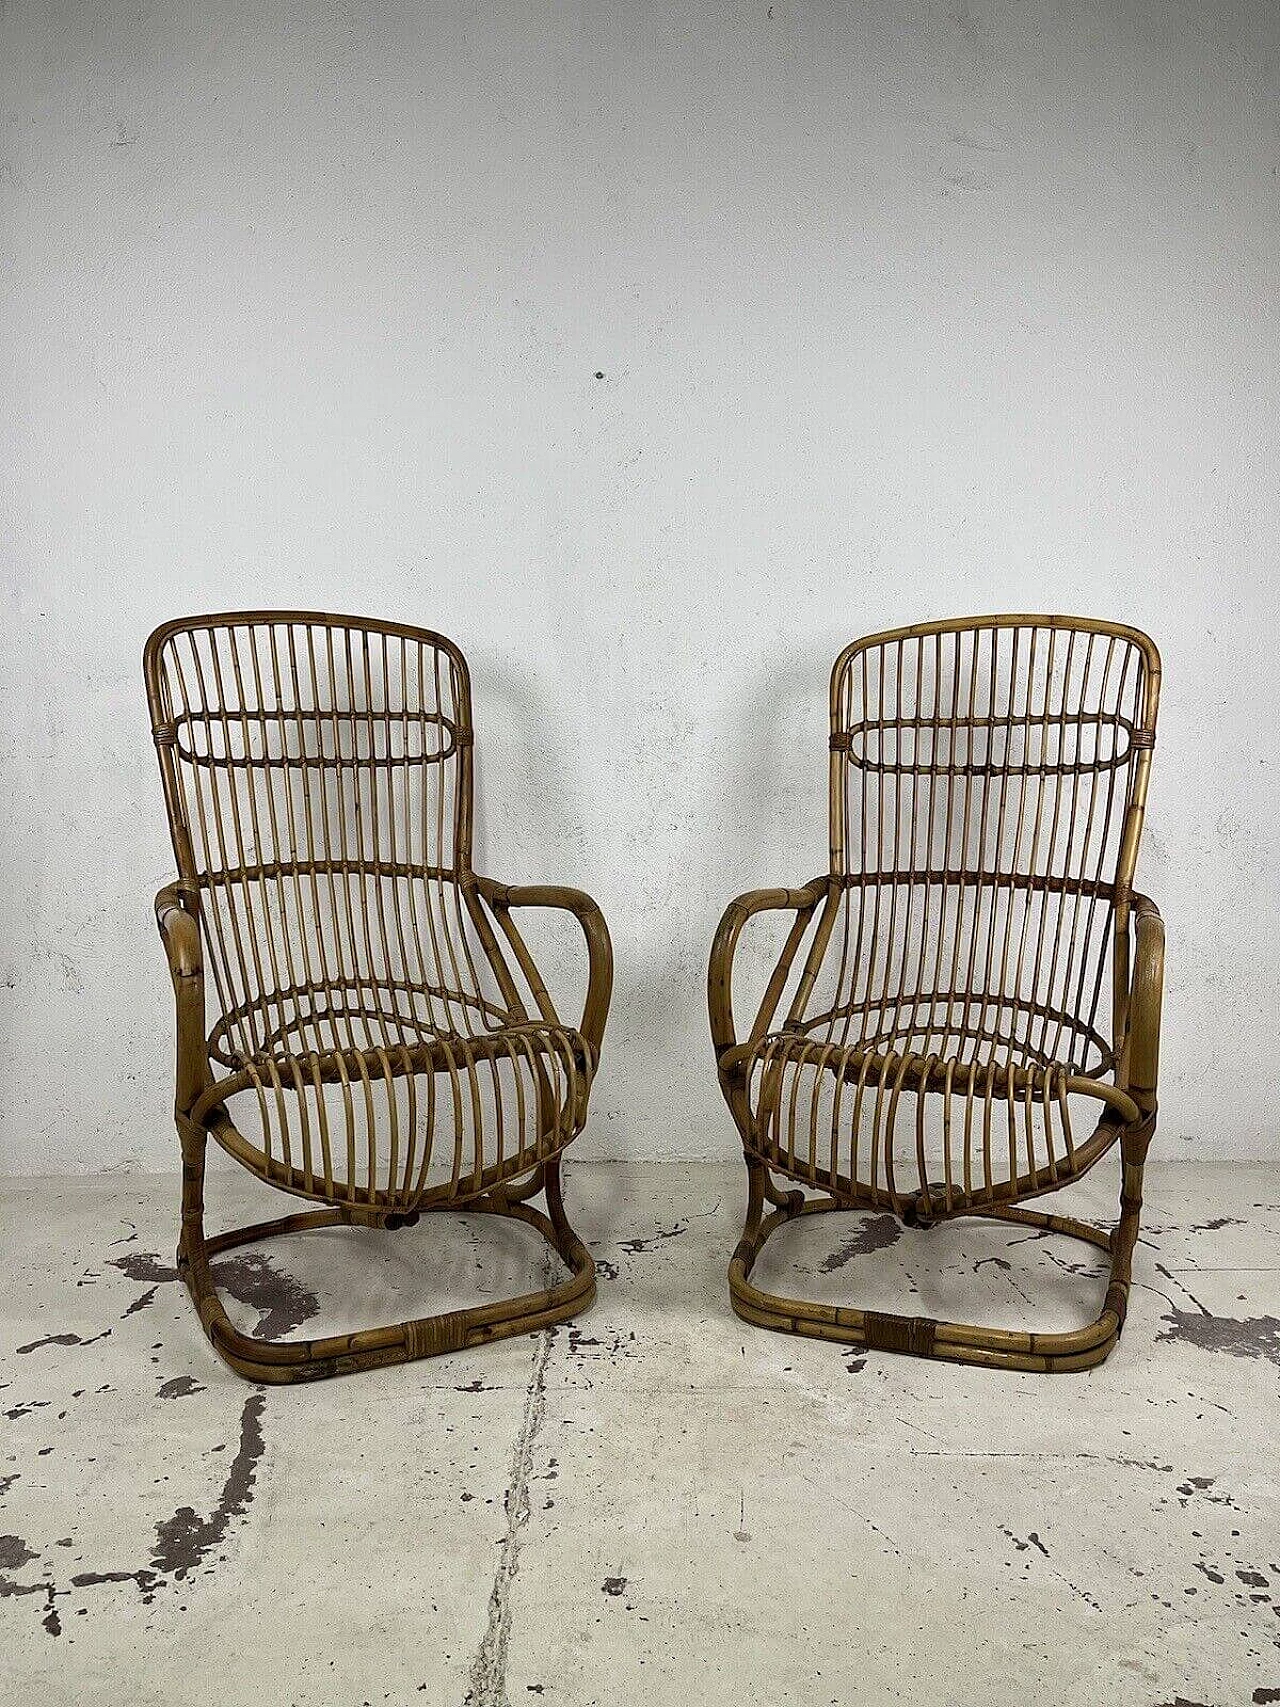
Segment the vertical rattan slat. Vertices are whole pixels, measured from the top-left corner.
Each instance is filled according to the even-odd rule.
[[[1133,1058],[1156,1059],[1163,937],[1155,907],[1134,897],[1133,884],[1155,732],[1161,669],[1154,645],[1135,629],[1087,618],[1000,616],[932,623],[870,636],[840,654],[830,681],[830,872],[799,891],[759,891],[730,905],[712,948],[708,996],[721,1085],[744,1142],[750,1185],[747,1228],[729,1273],[735,1306],[748,1320],[828,1337],[1028,1368],[1075,1367],[1103,1356],[1120,1331],[1144,1155],[1155,1125],[1155,1084],[1134,1076]],[[1076,1336],[1003,1333],[839,1310],[774,1298],[750,1285],[750,1270],[766,1237],[795,1214],[830,1208],[884,1207],[917,1224],[959,1214],[1015,1215],[1015,1205],[1077,1178],[1119,1141],[1126,1162],[1121,1224],[1113,1235],[1018,1208],[1017,1219],[1072,1232],[1112,1251],[1114,1277],[1102,1318]],[[730,988],[736,942],[750,915],[773,905],[798,909],[797,922],[749,1036],[737,1041]],[[772,1183],[776,1172],[826,1195],[807,1200]],[[1072,1107],[1095,1109],[1092,1135],[1077,1139]],[[794,991],[782,1025],[770,1029],[789,979]],[[803,970],[791,974],[807,935]]]
[[[183,1227],[178,1259],[213,1343],[232,1366],[257,1379],[288,1382],[416,1357],[539,1327],[584,1308],[595,1291],[593,1263],[563,1214],[559,1157],[584,1124],[611,990],[611,948],[600,910],[578,890],[509,888],[478,877],[471,868],[472,732],[469,678],[463,654],[442,635],[406,625],[304,612],[245,612],[168,622],[148,640],[143,666],[179,878],[156,899],[178,1007],[177,1120],[183,1153]],[[321,1340],[265,1344],[235,1330],[218,1299],[208,1259],[218,1251],[278,1233],[340,1223],[402,1228],[430,1210],[458,1207],[512,1216],[538,1229],[571,1269],[570,1278],[541,1292],[487,1306]],[[525,905],[568,908],[585,931],[590,959],[587,1000],[577,1029],[561,1024],[510,914]],[[267,1183],[326,1207],[208,1239],[203,1226],[204,1159],[210,1136]],[[528,1201],[545,1190],[546,1214]]]

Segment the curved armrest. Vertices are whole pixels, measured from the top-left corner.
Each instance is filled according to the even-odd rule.
[[[199,922],[185,907],[181,883],[173,883],[161,889],[155,898],[155,914],[173,980],[203,977],[203,958]]]
[[[183,886],[177,882],[162,889],[155,899],[155,913],[168,962],[176,999],[176,1076],[175,1099],[179,1113],[186,1113],[211,1081],[204,1027],[205,1012],[202,944],[199,921],[185,908]]]
[[[606,1023],[613,984],[613,957],[610,937],[602,912],[595,901],[582,890],[560,885],[509,886],[476,876],[476,887],[493,911],[503,929],[544,1018],[556,1023],[555,1009],[528,950],[509,915],[512,908],[537,907],[565,910],[573,914],[583,930],[588,952],[588,984],[579,1030],[598,1055]]]
[[[1157,1093],[1165,936],[1164,924],[1155,903],[1146,896],[1135,894],[1132,899],[1134,926],[1134,957],[1129,999],[1129,1036],[1128,1073],[1129,1087],[1142,1107],[1154,1108]]]
[[[815,909],[829,892],[830,880],[824,875],[797,889],[780,888],[748,892],[732,901],[725,911],[713,939],[708,968],[708,1003],[713,1044],[718,1061],[737,1045],[732,1003],[732,974],[734,958],[741,933],[752,917],[765,910],[792,910],[798,914],[767,988],[749,1040],[754,1042],[768,1028],[801,939]]]

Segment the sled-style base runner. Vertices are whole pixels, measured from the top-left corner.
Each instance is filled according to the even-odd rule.
[[[517,1186],[499,1186],[471,1200],[446,1206],[457,1213],[502,1215],[535,1228],[570,1270],[570,1277],[555,1286],[503,1300],[352,1333],[314,1339],[273,1342],[253,1338],[235,1327],[220,1300],[209,1261],[227,1250],[312,1228],[379,1225],[391,1231],[417,1223],[419,1214],[372,1213],[338,1207],[302,1212],[206,1238],[203,1225],[203,1155],[184,1167],[183,1229],[177,1253],[178,1271],[189,1288],[210,1341],[229,1367],[248,1379],[273,1384],[311,1381],[354,1371],[412,1361],[542,1329],[574,1316],[592,1303],[596,1289],[594,1262],[587,1248],[569,1224],[563,1207],[558,1161],[553,1161]],[[548,1214],[531,1206],[528,1200],[545,1190]]]
[[[1127,1311],[1133,1251],[1139,1234],[1143,1163],[1151,1129],[1151,1122],[1122,1143],[1134,1160],[1124,1160],[1120,1219],[1111,1231],[1066,1216],[1013,1206],[988,1210],[985,1218],[1026,1226],[1084,1242],[1110,1255],[1111,1263],[1103,1307],[1097,1319],[1073,1331],[1044,1333],[1002,1329],[814,1303],[776,1295],[751,1283],[752,1270],[771,1234],[798,1217],[851,1208],[830,1196],[807,1197],[802,1190],[780,1191],[763,1163],[749,1163],[749,1203],[746,1227],[728,1268],[732,1307],[742,1319],[760,1327],[867,1348],[987,1366],[1050,1373],[1086,1369],[1103,1361],[1117,1342]],[[775,1206],[765,1214],[765,1201]]]

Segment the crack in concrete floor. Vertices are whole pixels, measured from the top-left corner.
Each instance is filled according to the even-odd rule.
[[[531,1515],[530,1484],[536,1443],[546,1412],[546,1375],[554,1338],[554,1329],[544,1329],[537,1335],[531,1373],[505,1498],[506,1526],[489,1601],[487,1628],[471,1666],[466,1707],[509,1707],[506,1681],[512,1619],[512,1589],[519,1567],[521,1543]]]

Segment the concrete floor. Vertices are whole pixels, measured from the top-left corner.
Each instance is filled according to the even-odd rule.
[[[242,1384],[215,1359],[173,1274],[174,1179],[10,1183],[3,1192],[6,1281],[0,1314],[5,1426],[0,1461],[0,1698],[16,1702],[347,1707],[381,1703],[492,1707],[890,1702],[1109,1707],[1280,1702],[1280,1528],[1275,1456],[1280,1378],[1280,1171],[1153,1165],[1130,1324],[1112,1360],[1087,1376],[999,1375],[750,1331],[730,1313],[722,1274],[739,1227],[743,1185],[736,1167],[572,1164],[569,1205],[601,1262],[600,1301],[578,1324],[483,1350],[306,1387],[268,1390]],[[923,1312],[1065,1326],[1097,1311],[1094,1265],[1082,1247],[973,1223],[906,1233],[886,1218],[827,1217],[788,1230],[767,1253],[767,1283],[884,1307],[911,1296]],[[223,1261],[237,1317],[260,1332],[330,1331],[535,1283],[546,1265],[517,1226],[434,1220],[396,1236],[323,1231]],[[216,1200],[242,1216],[260,1212],[253,1182],[233,1174],[216,1180]],[[1104,1214],[1112,1179],[1105,1163],[1080,1193]]]

